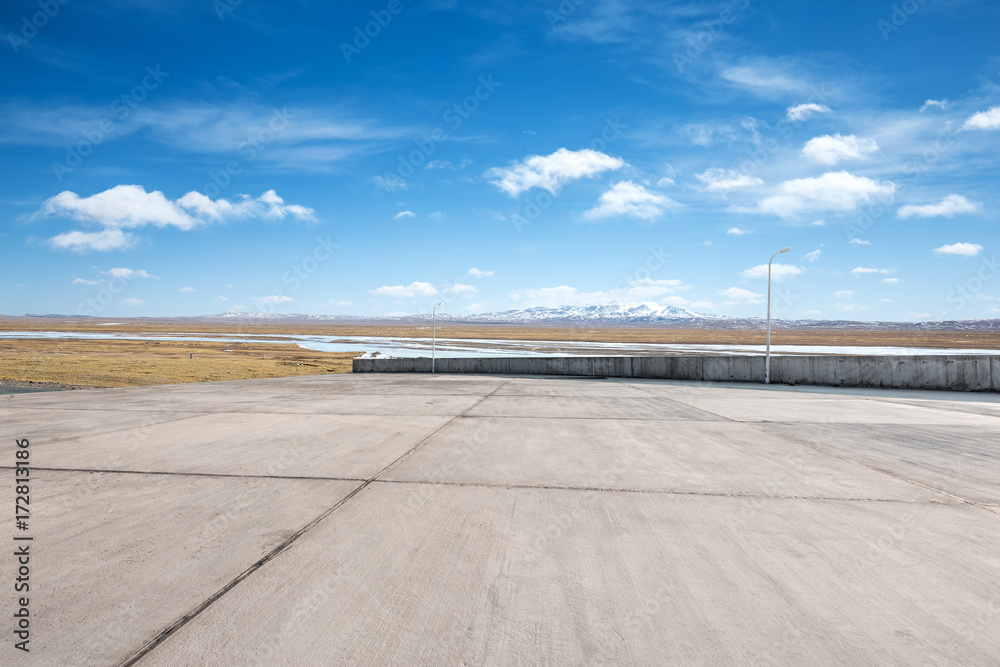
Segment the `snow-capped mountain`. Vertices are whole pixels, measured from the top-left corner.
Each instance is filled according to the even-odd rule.
[[[575,322],[592,321],[606,323],[657,323],[681,320],[704,319],[720,319],[716,316],[702,314],[671,306],[660,306],[654,303],[622,304],[612,301],[605,305],[579,306],[539,307],[467,316],[461,319],[479,322],[508,322],[513,323],[536,322]]]
[[[461,316],[438,311],[437,318],[438,323],[467,324],[572,324],[585,323],[598,327],[636,327],[653,326],[680,328],[756,329],[763,328],[765,320],[759,317],[733,317],[702,314],[671,306],[662,307],[655,303],[625,304],[611,302],[598,306],[577,306],[539,307]],[[976,331],[1000,329],[1000,319],[900,322],[832,320],[789,320],[775,317],[772,322],[775,327],[791,329],[904,330],[926,329],[935,331],[940,329]],[[283,314],[232,310],[221,314],[193,319],[218,321],[238,319],[257,322],[334,322],[358,324],[369,323],[427,324],[431,318],[428,313],[399,316],[365,316],[298,314]]]
[[[527,323],[590,322],[608,324],[646,324],[672,322],[683,320],[719,320],[718,316],[701,314],[671,306],[660,306],[654,303],[622,304],[613,301],[603,305],[580,306],[539,307],[462,316],[439,312],[437,316],[440,321],[488,323]],[[306,314],[282,314],[231,310],[220,314],[216,318],[262,321],[287,321],[292,320],[335,321],[388,320],[397,321],[426,320],[427,314],[386,317],[368,317]]]

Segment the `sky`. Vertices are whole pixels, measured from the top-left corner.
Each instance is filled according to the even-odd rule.
[[[0,13],[0,161],[5,175],[0,182],[0,312],[133,317],[206,315],[234,310],[372,316],[439,312],[461,315],[543,306],[654,303],[712,315],[765,316],[769,259],[772,264],[772,313],[781,318],[909,321],[1000,318],[1000,39],[1000,6],[994,0],[641,2],[637,0],[278,2],[258,0],[10,0]]]

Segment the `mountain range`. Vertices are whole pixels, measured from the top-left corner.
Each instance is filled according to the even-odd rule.
[[[730,317],[698,313],[671,306],[660,306],[654,303],[624,304],[610,302],[604,305],[582,306],[538,307],[461,316],[442,312],[437,315],[437,322],[456,324],[506,324],[571,325],[584,323],[598,327],[646,327],[758,329],[764,326],[764,318]],[[960,320],[916,322],[854,321],[850,320],[792,320],[772,317],[772,323],[782,328],[813,329],[883,329],[890,330],[923,329],[987,330],[1000,329],[1000,319]],[[300,321],[426,323],[431,317],[427,314],[419,314],[396,316],[358,316],[303,314],[283,314],[232,310],[221,314],[196,319],[219,320],[239,319],[255,321]]]

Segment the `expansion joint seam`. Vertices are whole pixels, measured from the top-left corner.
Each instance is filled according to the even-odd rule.
[[[453,417],[385,467],[357,487],[329,508],[313,519],[263,557],[244,570],[232,580],[193,609],[170,624],[143,646],[121,663],[119,667],[130,667],[138,662],[188,623],[269,562],[293,546],[297,540],[341,507],[392,468],[407,458],[436,434],[488,398],[507,382],[498,386],[460,414]]]
[[[884,475],[905,483],[911,484],[920,488],[938,493],[953,499],[959,503],[973,506],[995,514],[1000,514],[1000,508],[995,508],[987,504],[978,502],[909,478],[887,469],[861,462],[840,454],[825,450],[817,446],[785,434],[776,433],[758,428],[755,423],[747,422],[751,426],[770,436],[783,439],[791,443],[806,447],[815,451]]]

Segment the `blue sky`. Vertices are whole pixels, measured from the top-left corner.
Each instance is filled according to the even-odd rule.
[[[763,316],[767,261],[775,251],[793,248],[775,259],[775,312],[782,317],[887,320],[965,319],[1000,316],[1000,192],[1000,6],[990,0],[812,3],[741,0],[700,3],[575,0],[518,3],[399,0],[367,2],[36,0],[4,3],[0,106],[2,313],[88,314],[112,317],[200,315],[229,310],[367,315],[427,312],[441,300],[447,313],[465,314],[539,306],[653,302],[716,315]]]

